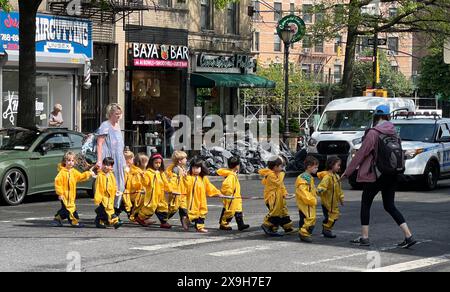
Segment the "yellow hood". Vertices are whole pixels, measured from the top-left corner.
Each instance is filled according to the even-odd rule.
[[[217,172],[218,175],[223,177],[227,177],[231,175],[236,175],[236,172],[232,171],[234,170],[226,169],[219,169]]]
[[[329,171],[321,171],[323,172],[319,172],[317,175],[317,177],[321,180],[322,180],[331,173],[327,172]]]

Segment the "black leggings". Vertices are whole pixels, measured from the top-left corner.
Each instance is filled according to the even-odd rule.
[[[361,226],[368,226],[370,222],[370,212],[373,201],[377,194],[381,191],[384,209],[392,216],[396,223],[400,226],[406,222],[403,216],[400,212],[395,205],[395,190],[397,182],[396,178],[385,176],[382,175],[375,183],[365,183],[363,189],[362,199],[361,206]]]

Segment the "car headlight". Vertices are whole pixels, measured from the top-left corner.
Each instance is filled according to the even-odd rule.
[[[311,138],[308,143],[309,146],[314,147],[317,145],[317,140],[316,140],[312,138]]]
[[[413,159],[418,155],[424,152],[424,149],[422,148],[418,149],[414,149],[406,150],[405,153],[405,159],[409,160],[412,159]]]
[[[362,138],[358,138],[356,139],[355,139],[352,141],[353,145],[358,145],[362,143]]]

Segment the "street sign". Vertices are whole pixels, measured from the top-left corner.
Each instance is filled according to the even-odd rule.
[[[448,39],[444,44],[444,61],[446,64],[450,64],[450,39]]]
[[[378,39],[378,45],[381,46],[386,46],[387,44],[387,39]],[[373,39],[368,39],[368,45],[373,46],[375,42],[375,40]]]
[[[288,15],[280,20],[278,23],[277,28],[277,33],[282,40],[282,36],[281,33],[286,26],[289,26],[292,32],[293,31],[294,32],[294,36],[291,41],[291,43],[294,43],[299,41],[305,36],[306,32],[306,26],[303,20],[299,17],[295,15]]]
[[[359,59],[358,60],[362,62],[374,62],[374,57],[372,56],[361,56],[357,58]]]

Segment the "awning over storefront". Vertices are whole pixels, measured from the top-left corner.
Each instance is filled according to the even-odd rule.
[[[44,52],[36,52],[36,62],[38,67],[61,68],[82,68],[86,65],[87,57],[83,54],[67,54]],[[6,59],[5,61],[7,66],[18,66],[19,62],[19,51],[11,50],[5,50],[6,54],[5,55]]]
[[[256,75],[246,74],[237,74],[215,73],[192,73],[191,76],[191,86],[198,88],[228,87],[231,88],[273,88],[276,86],[275,82],[269,80],[265,78]]]

